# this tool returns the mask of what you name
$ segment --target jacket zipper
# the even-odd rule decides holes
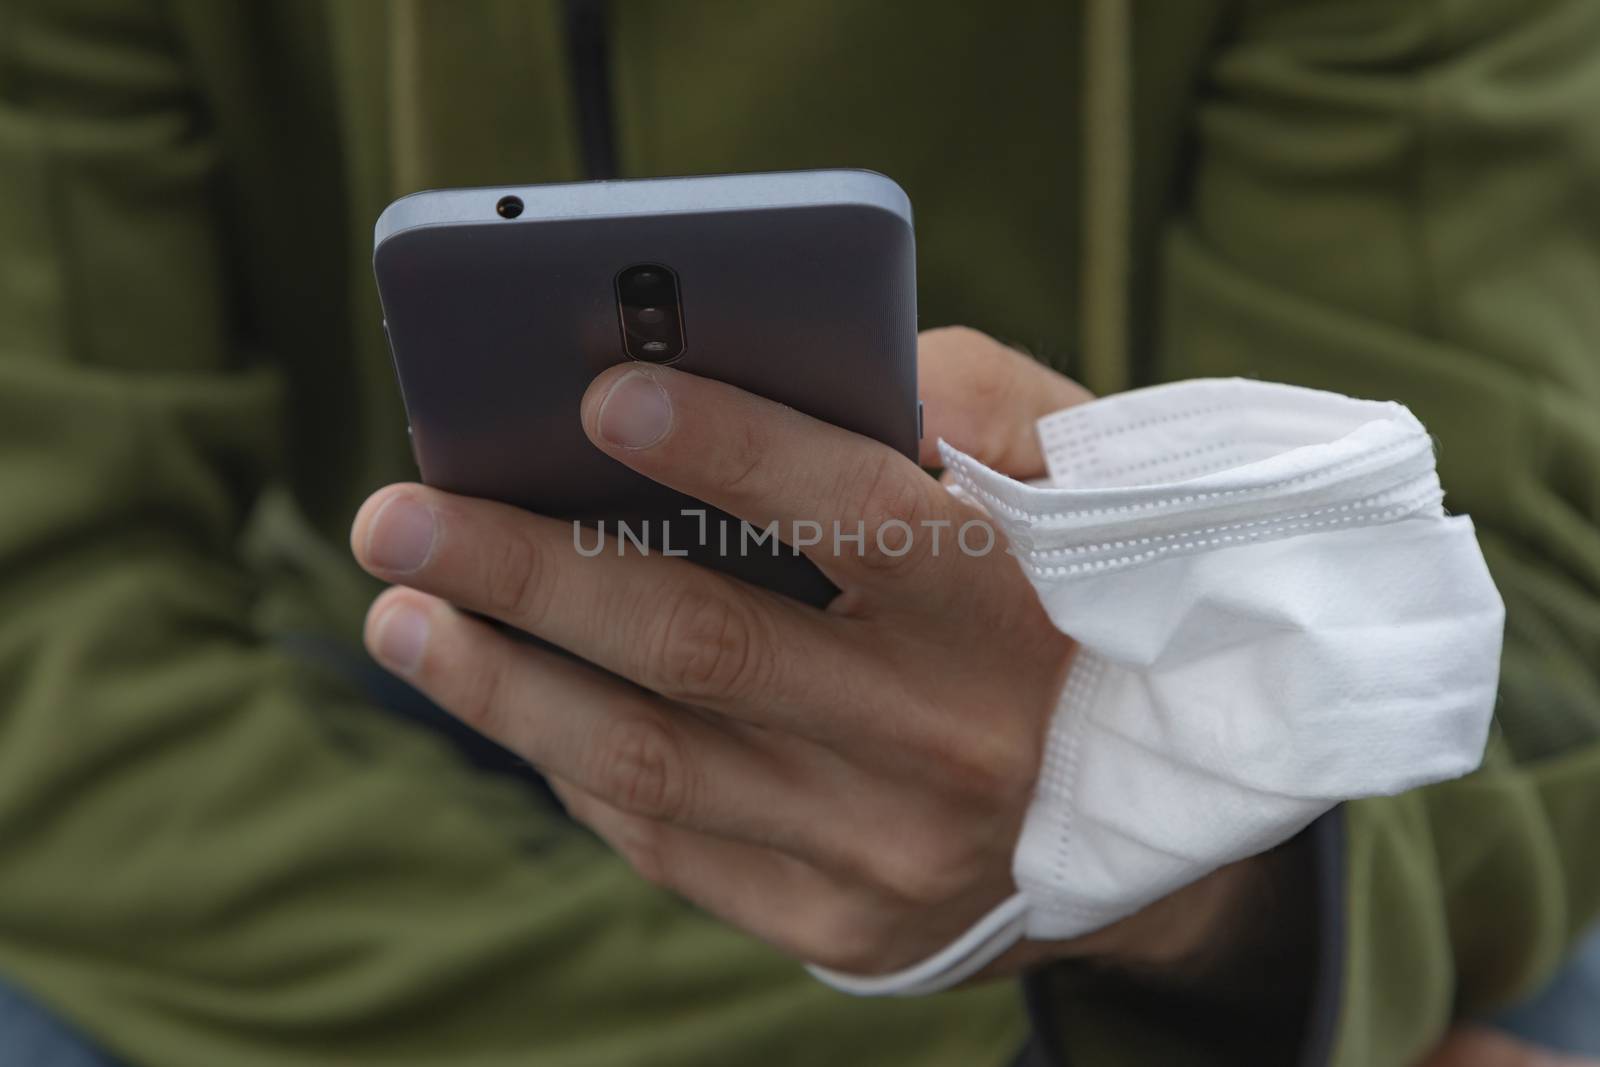
[[[617,177],[613,98],[610,77],[609,6],[606,0],[565,0],[568,67],[574,103],[574,114],[583,172],[589,179],[604,179]]]

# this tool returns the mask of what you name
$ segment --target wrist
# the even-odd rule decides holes
[[[1069,943],[1068,951],[1056,953],[1055,958],[1080,964],[1086,971],[1203,1001],[1223,1015],[1235,1008],[1253,1011],[1271,1005],[1297,1024],[1309,999],[1315,961],[1315,870],[1310,836],[1303,832],[1267,852],[1225,866],[1120,921]]]
[[[1266,852],[1224,866],[1111,924],[1068,941],[1023,943],[1016,962],[1024,968],[1069,961],[1164,984],[1211,983],[1244,970],[1260,974],[1259,964],[1271,957],[1271,971],[1283,971],[1283,961],[1299,959],[1310,938],[1312,895],[1310,857],[1304,833]]]
[[[1309,835],[1302,834],[1267,852],[1223,868],[1116,923],[1069,942],[1058,942],[1053,953],[1035,959],[1040,966],[1029,980],[1030,1015],[1049,1041],[1069,1049],[1080,1028],[1124,1027],[1128,1040],[1157,1040],[1165,1047],[1183,1049],[1183,1061],[1227,1063],[1285,1063],[1295,1061],[1306,1039],[1317,966],[1317,867]]]
[[[1179,973],[1203,968],[1205,962],[1225,951],[1233,932],[1244,920],[1244,905],[1261,879],[1268,862],[1265,856],[1256,856],[1224,866],[1158,900],[1131,915],[1072,941],[1069,955],[1126,971]]]

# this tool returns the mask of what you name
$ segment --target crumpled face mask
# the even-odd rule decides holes
[[[896,974],[866,978],[812,968],[828,984],[862,995],[923,993],[954,985],[1023,937],[1064,940],[1103,927],[1227,864],[1278,845],[1343,799],[1396,793],[1468,773],[1481,761],[1495,697],[1504,613],[1467,517],[1445,515],[1430,436],[1406,407],[1289,386],[1235,379],[1190,381],[1122,394],[1052,414],[1037,424],[1049,471],[1048,486],[1031,486],[1005,477],[940,441],[941,454],[962,491],[996,520],[1055,625],[1080,644],[1052,720],[1035,790],[1012,862],[1018,892],[940,954]]]

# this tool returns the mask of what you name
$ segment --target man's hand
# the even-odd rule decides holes
[[[1600,1061],[1567,1055],[1531,1045],[1489,1028],[1475,1025],[1463,1025],[1455,1028],[1421,1067],[1598,1067]]]
[[[963,552],[955,536],[965,523],[986,520],[896,451],[731,387],[663,367],[631,363],[601,373],[583,400],[582,421],[594,445],[632,469],[760,527],[817,522],[829,533],[806,552],[842,592],[820,611],[676,559],[636,552],[580,556],[570,523],[412,485],[389,486],[365,502],[351,533],[356,556],[372,574],[400,584],[374,602],[365,637],[375,656],[466,722],[530,760],[548,777],[574,816],[594,829],[643,875],[800,958],[862,975],[896,970],[939,949],[1014,890],[1009,862],[1039,764],[1045,730],[1075,646],[1052,625],[1000,538],[984,555]],[[1033,419],[1088,398],[1083,388],[975,332],[952,328],[923,335],[920,358],[927,431],[922,462],[936,465],[938,436],[1019,478],[1042,472]],[[1150,960],[1198,945],[1217,910],[1201,898],[1142,922],[1124,922],[1075,946],[1033,946],[1013,952],[1000,969],[1075,950]],[[467,613],[495,618],[576,654],[594,667],[513,640]],[[848,533],[865,523],[864,545],[834,553],[833,523]]]

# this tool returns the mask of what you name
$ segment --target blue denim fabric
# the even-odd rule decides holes
[[[19,990],[0,979],[0,1067],[119,1067],[119,1062],[109,1057],[71,1025],[62,1021]]]
[[[1600,1057],[1600,929],[1595,929],[1579,947],[1568,964],[1551,984],[1530,1000],[1488,1021],[1493,1025],[1505,1029],[1534,1044],[1571,1053]]]

